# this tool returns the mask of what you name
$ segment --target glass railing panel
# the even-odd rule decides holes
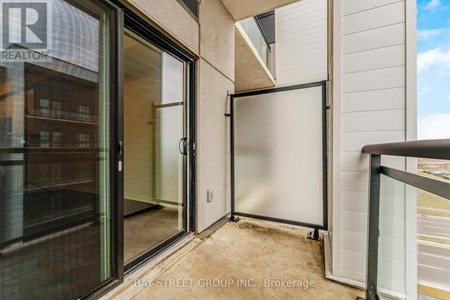
[[[248,24],[248,28],[246,32],[250,39],[253,44],[257,50],[257,51],[261,56],[261,49],[263,45],[262,42],[262,35],[260,30],[253,18],[250,18]]]
[[[240,21],[240,25],[242,26],[256,50],[262,60],[268,69],[272,72],[271,51],[270,46],[268,45],[266,40],[259,26],[253,17]]]
[[[268,60],[267,62],[268,57],[267,52],[268,54],[269,50],[264,40],[262,40],[262,42],[264,46],[262,47],[261,48],[261,54],[260,52],[261,57],[265,63],[268,68]]]
[[[444,299],[450,299],[450,204],[450,200],[417,188],[417,260],[418,265],[417,270],[417,280],[419,296],[427,296],[440,295]]]
[[[406,201],[411,201],[415,199],[405,199],[410,196],[405,184],[381,174],[380,198],[379,233],[378,262],[378,291],[380,295],[392,297],[398,296],[398,298],[406,294],[406,241],[409,239],[415,239],[415,231],[411,228],[406,229]]]
[[[381,174],[379,227],[380,231],[378,249],[378,280],[377,289],[381,299],[400,299],[409,298],[417,292],[419,300],[438,295],[444,299],[450,299],[450,237],[450,200],[383,175]]]

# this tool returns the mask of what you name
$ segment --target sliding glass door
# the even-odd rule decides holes
[[[188,148],[187,143],[186,100],[186,63],[130,31],[126,31],[124,39],[124,68],[125,72],[124,93],[124,262],[130,266],[146,257],[166,242],[186,232],[186,175]]]
[[[21,11],[36,12],[41,19],[48,20],[43,32],[33,32],[38,38],[46,35],[48,57],[42,61],[29,60],[0,62],[0,299],[76,299],[85,296],[117,276],[115,263],[115,239],[113,235],[115,173],[115,105],[118,95],[116,89],[117,60],[118,26],[118,10],[104,1],[72,1],[54,0],[48,2],[42,1],[47,7],[26,7],[27,1],[10,9],[10,15]],[[19,38],[21,26],[10,19],[10,34],[16,27],[15,40],[7,50],[29,51],[37,56],[44,51],[40,48],[35,50]]]
[[[8,15],[8,27],[2,26],[11,43],[2,42],[0,51],[28,52],[29,58],[6,61],[0,54],[0,299],[77,299],[90,296],[105,287],[116,284],[123,279],[124,271],[136,265],[193,230],[194,164],[194,58],[188,53],[139,18],[119,2],[80,0],[29,1],[10,1],[9,6],[2,6],[3,16]],[[37,17],[44,22],[26,29],[21,17]],[[33,43],[28,45],[30,31]],[[36,47],[41,41],[46,47]]]

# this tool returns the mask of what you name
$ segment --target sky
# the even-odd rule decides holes
[[[427,139],[450,138],[450,0],[417,0],[417,79],[418,87],[417,91],[418,103],[418,139]]]

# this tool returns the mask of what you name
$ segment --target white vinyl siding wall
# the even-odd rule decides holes
[[[275,11],[276,49],[276,78],[278,87],[327,80],[327,0],[303,0],[296,3],[286,6]]]
[[[339,180],[339,184],[334,184],[335,193],[341,199],[334,199],[333,236],[333,275],[361,282],[365,281],[367,230],[367,218],[369,175],[369,157],[360,153],[364,145],[378,143],[398,142],[406,140],[406,42],[405,1],[391,0],[340,0],[335,11],[335,24],[340,21],[337,32],[340,36],[340,40],[333,52],[337,53],[334,77],[339,77],[340,85],[334,94],[334,102],[339,102],[340,111],[334,111],[335,118],[339,118],[340,133],[334,134],[334,138],[340,138],[339,142],[334,144],[340,148],[340,166],[333,178]],[[390,282],[392,265],[399,270],[395,275],[397,281],[386,288],[400,292],[404,291],[405,273],[404,250],[402,255],[393,252],[379,250],[383,258],[378,272],[382,282]],[[405,208],[399,205],[394,212],[387,210],[382,211],[381,222],[388,221],[404,223],[402,211]],[[382,164],[404,170],[406,160],[402,158],[383,157]],[[387,249],[401,248],[404,238],[404,231],[399,239],[391,239],[392,245],[386,238],[381,245]],[[387,192],[383,199],[393,198]],[[399,203],[404,204],[404,193],[399,194],[403,197]]]

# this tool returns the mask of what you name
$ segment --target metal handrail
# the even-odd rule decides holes
[[[443,181],[428,177],[395,169],[383,166],[381,166],[380,173],[386,176],[402,182],[415,187],[429,192],[439,196],[450,200],[450,182]]]
[[[366,300],[373,300],[379,299],[377,287],[378,278],[378,251],[379,233],[380,197],[381,174],[415,187],[435,194],[450,200],[450,183],[443,181],[399,170],[387,167],[381,165],[381,156],[385,155],[450,160],[450,139],[441,139],[437,140],[428,140],[391,143],[367,145],[362,149],[362,153],[370,154],[370,175],[368,221],[368,230],[367,277]]]
[[[386,155],[410,157],[426,158],[437,159],[443,159],[450,160],[450,139],[438,139],[434,140],[430,140],[412,141],[404,142],[390,143],[367,145],[362,149],[362,153],[382,155]]]

